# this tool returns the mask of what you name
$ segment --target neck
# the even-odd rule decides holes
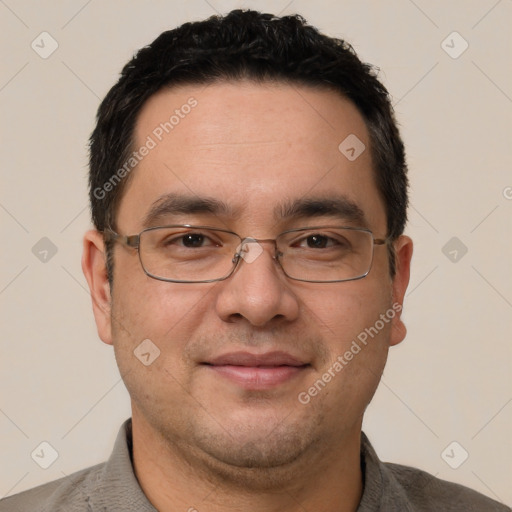
[[[154,507],[161,512],[176,512],[180,511],[195,512],[224,512],[236,510],[251,512],[301,512],[305,510],[313,510],[324,512],[355,512],[362,494],[362,477],[360,463],[360,426],[342,440],[325,446],[316,446],[292,463],[274,468],[244,468],[230,466],[178,440],[171,443],[166,441],[141,418],[134,415],[132,422],[134,467],[136,476],[143,491]]]

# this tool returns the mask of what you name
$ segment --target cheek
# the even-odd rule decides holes
[[[197,323],[197,318],[203,316],[210,289],[205,285],[191,285],[159,281],[149,277],[139,270],[130,283],[114,283],[113,306],[114,324],[116,319],[130,331],[131,337],[138,339],[153,338],[166,343],[170,339],[178,339],[183,340],[188,329],[192,329]],[[123,275],[133,275],[128,272]]]
[[[183,375],[184,371],[183,355],[190,340],[194,338],[195,333],[206,313],[206,305],[209,295],[207,289],[158,281],[143,275],[139,278],[135,278],[129,283],[115,283],[112,306],[112,327],[115,353],[121,374],[134,371],[137,376],[143,368],[151,369],[151,373],[158,370],[163,374],[168,372],[175,376]]]
[[[311,312],[317,326],[328,341],[331,352],[340,349],[367,329],[374,325],[381,314],[386,312],[390,307],[391,288],[380,281],[374,280],[369,276],[362,280],[336,284],[331,288],[326,287],[314,294],[310,293],[305,304]],[[388,329],[391,324],[385,324],[384,334],[389,335]]]
[[[317,371],[321,378],[330,382],[326,387],[331,390],[323,399],[337,403],[343,402],[343,407],[354,408],[366,407],[378,383],[387,358],[394,312],[392,308],[389,289],[381,283],[368,279],[359,281],[341,283],[337,289],[325,290],[316,297],[311,297],[308,304],[319,330],[321,330],[329,358]]]
[[[329,354],[329,361],[325,362],[305,388],[301,397],[308,400],[312,413],[320,414],[326,411],[333,411],[324,418],[325,428],[339,429],[341,421],[347,427],[353,426],[360,421],[365,410],[372,398],[379,383],[387,358],[391,326],[391,319],[386,323],[379,317],[388,310],[388,302],[384,297],[378,298],[374,294],[368,295],[361,293],[354,294],[346,293],[343,300],[339,299],[336,307],[334,298],[325,302],[327,308],[317,312],[322,324],[329,327],[325,329],[324,341]]]
[[[190,287],[183,289],[183,285],[161,282],[152,279],[147,283],[143,283],[144,278],[129,285],[114,287],[112,315],[113,334],[115,357],[122,377],[135,406],[156,421],[167,416],[171,411],[185,407],[188,395],[183,393],[183,389],[191,389],[188,363],[184,356],[188,342],[194,338],[196,330],[200,324],[200,318],[204,316],[204,305],[208,295],[206,290],[194,290]]]

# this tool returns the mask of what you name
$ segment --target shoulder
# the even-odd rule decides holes
[[[0,512],[99,512],[112,511],[157,512],[147,499],[139,485],[135,475],[131,460],[131,421],[127,420],[121,427],[115,442],[110,458],[104,463],[77,472],[63,478],[4,499],[0,501]]]
[[[54,512],[58,511],[75,512],[90,512],[89,503],[91,486],[95,482],[99,480],[103,467],[106,465],[103,463],[80,471],[65,477],[0,500],[0,512]]]
[[[391,463],[383,463],[384,468],[403,490],[414,510],[423,511],[443,510],[445,512],[454,512],[462,510],[466,512],[511,512],[511,508],[462,485],[439,479],[421,470],[414,468]]]

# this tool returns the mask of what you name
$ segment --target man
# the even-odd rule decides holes
[[[376,389],[390,348],[404,340],[406,330],[400,318],[412,253],[412,242],[403,232],[406,220],[407,182],[404,151],[387,94],[370,67],[361,63],[347,43],[321,35],[299,17],[278,18],[251,11],[234,11],[227,16],[184,25],[163,35],[135,56],[99,108],[97,125],[91,137],[90,194],[95,229],[85,234],[83,267],[91,292],[99,337],[113,346],[121,374],[131,396],[132,418],[122,426],[110,461],[1,501],[1,511],[270,511],[502,511],[511,509],[462,486],[442,481],[413,468],[381,463],[361,429],[363,414]]]

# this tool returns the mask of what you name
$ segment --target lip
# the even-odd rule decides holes
[[[259,354],[254,354],[249,352],[239,351],[224,354],[209,360],[205,363],[214,366],[222,366],[226,365],[250,367],[267,366],[285,366],[298,367],[306,365],[307,363],[288,353],[280,351],[276,351]]]
[[[285,352],[269,352],[261,354],[255,354],[247,352],[233,352],[218,356],[202,364],[220,376],[246,389],[253,389],[258,390],[271,388],[287,382],[303,373],[311,365]]]

